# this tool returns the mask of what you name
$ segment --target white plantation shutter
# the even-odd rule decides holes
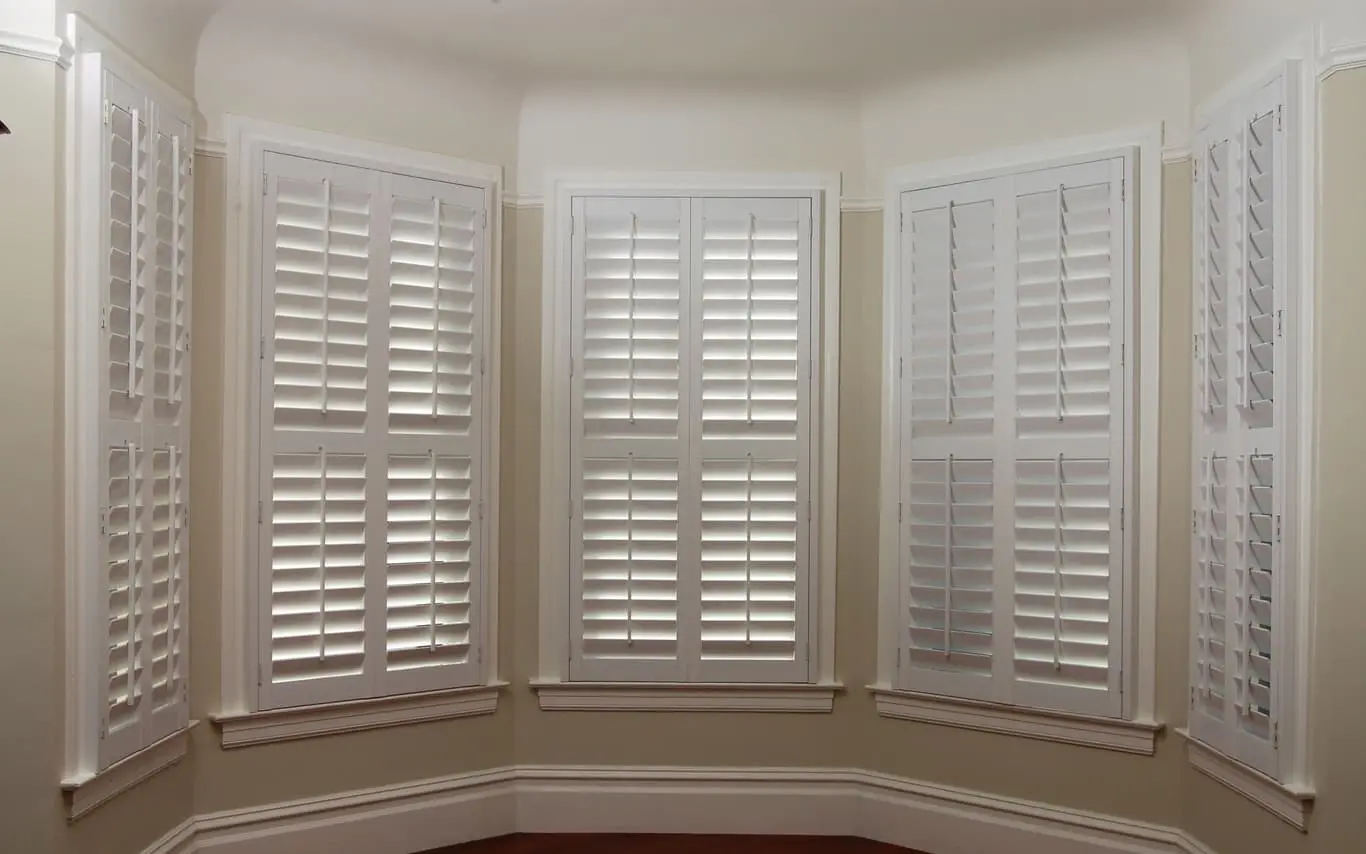
[[[1196,261],[1195,326],[1196,390],[1194,482],[1191,731],[1196,738],[1265,773],[1278,775],[1277,699],[1283,657],[1275,650],[1285,576],[1280,524],[1285,501],[1283,431],[1286,372],[1281,370],[1288,267],[1284,259],[1288,238],[1284,207],[1288,156],[1283,127],[1284,82],[1279,79],[1205,131],[1198,146],[1195,195]]]
[[[572,464],[571,680],[800,682],[808,679],[807,642],[811,454],[812,228],[810,200],[788,198],[589,198],[573,201]]]
[[[263,252],[260,479],[261,708],[283,707],[454,687],[478,682],[478,571],[483,311],[486,210],[483,190],[273,153],[266,156]]]
[[[981,699],[994,697],[995,523],[994,458],[997,289],[999,182],[983,182],[915,193],[906,207],[902,250],[910,288],[909,311],[910,347],[902,370],[909,392],[903,397],[903,444],[910,451],[903,463],[903,565],[907,568],[902,643],[906,680],[918,690]]]
[[[189,322],[193,144],[188,123],[113,73],[106,72],[104,137],[101,152],[104,257],[99,306],[103,336],[101,347],[99,447],[103,594],[99,605],[106,624],[101,737],[97,760],[101,769],[188,725],[188,578]]]
[[[693,258],[690,373],[699,380],[692,386],[690,452],[694,484],[700,462],[700,666],[696,674],[702,681],[804,681],[807,677],[806,649],[810,456],[811,280],[811,212],[809,199],[701,199],[693,201]]]
[[[695,491],[687,492],[686,402],[690,382],[683,368],[689,327],[687,300],[690,262],[684,200],[593,198],[575,201],[574,274],[575,327],[573,335],[574,452],[571,479],[575,500],[572,611],[576,628],[570,670],[572,679],[629,679],[683,681],[686,666],[680,633],[681,567],[698,560],[696,544],[682,552],[681,526],[696,526]]]
[[[1123,588],[1124,434],[1127,412],[1123,363],[1128,285],[1123,157],[912,192],[903,197],[903,270],[910,291],[903,328],[910,332],[903,364],[902,553],[904,573],[901,685],[912,690],[1088,714],[1119,715],[1120,595]]]

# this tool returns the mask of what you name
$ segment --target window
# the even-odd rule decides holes
[[[75,69],[71,230],[69,456],[73,486],[69,494],[72,702],[68,732],[68,767],[63,786],[73,793],[72,812],[76,816],[184,754],[184,741],[172,739],[189,727],[188,649],[190,318],[194,147],[189,105],[131,62],[111,50],[80,55]]]
[[[1280,783],[1299,783],[1291,726],[1307,674],[1296,673],[1296,599],[1299,586],[1295,508],[1298,477],[1295,437],[1298,391],[1295,323],[1300,306],[1297,263],[1300,253],[1295,125],[1288,98],[1294,76],[1284,71],[1260,88],[1218,110],[1198,135],[1194,171],[1195,274],[1192,571],[1192,673],[1189,733],[1195,741]]]
[[[1126,147],[1078,145],[1076,155],[1011,158],[1019,165],[955,178],[953,169],[926,170],[913,179],[893,178],[889,198],[883,506],[882,656],[876,693],[884,715],[1148,753],[1153,749],[1149,662],[1139,661],[1141,615],[1134,519],[1138,500],[1135,333],[1140,306],[1136,276],[1135,170],[1141,151]]]
[[[597,191],[566,193],[563,227],[568,274],[554,286],[568,292],[548,318],[548,338],[567,347],[548,384],[563,383],[568,393],[546,423],[565,452],[562,474],[543,500],[568,510],[562,549],[551,551],[542,570],[563,582],[569,611],[551,665],[565,683],[638,683],[686,685],[807,685],[819,679],[812,649],[818,609],[818,481],[821,453],[818,251],[819,194]]]
[[[260,709],[264,710],[471,686],[480,682],[482,516],[485,502],[483,433],[487,212],[484,189],[270,152],[264,158],[258,460]]]
[[[234,117],[228,124],[229,211],[227,280],[245,283],[228,291],[225,323],[223,689],[221,710],[214,717],[225,748],[490,712],[497,706],[496,607],[498,440],[498,338],[498,168]]]

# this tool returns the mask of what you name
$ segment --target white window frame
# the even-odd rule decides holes
[[[829,712],[833,707],[833,695],[843,687],[834,678],[836,506],[839,394],[840,208],[841,177],[836,174],[666,172],[554,176],[549,180],[544,217],[543,266],[539,603],[539,654],[537,674],[532,684],[544,709]],[[812,426],[818,455],[812,466],[813,523],[811,529],[807,643],[811,678],[794,684],[569,682],[571,524],[566,511],[570,501],[570,385],[563,371],[571,356],[572,309],[571,214],[574,197],[605,195],[764,198],[809,198],[817,239],[813,241],[812,275],[819,273],[820,308],[813,313],[812,348],[822,362],[812,384],[812,401],[819,422]]]
[[[230,115],[225,116],[227,223],[225,271],[223,445],[221,479],[223,494],[222,615],[222,678],[220,710],[213,716],[225,748],[495,712],[501,688],[497,643],[501,343],[501,167]],[[257,499],[257,407],[260,274],[264,159],[267,152],[324,159],[330,162],[483,188],[488,225],[485,234],[485,371],[483,376],[485,476],[481,579],[481,632],[477,643],[483,652],[479,683],[472,687],[265,711],[258,706],[259,636],[256,503]]]
[[[1291,486],[1282,513],[1282,552],[1287,579],[1277,591],[1286,602],[1277,615],[1285,629],[1276,633],[1277,657],[1291,663],[1281,671],[1276,693],[1278,774],[1274,777],[1249,767],[1193,737],[1187,728],[1177,730],[1186,740],[1188,760],[1195,769],[1261,806],[1299,830],[1306,830],[1310,808],[1316,795],[1309,735],[1313,646],[1315,631],[1314,539],[1311,528],[1316,511],[1315,503],[1317,324],[1316,316],[1318,139],[1321,80],[1338,67],[1330,64],[1317,70],[1305,61],[1318,55],[1317,39],[1312,35],[1294,42],[1276,59],[1254,66],[1196,108],[1194,125],[1198,140],[1209,126],[1242,117],[1241,105],[1258,98],[1269,87],[1281,84],[1288,169],[1284,184],[1284,220],[1295,225],[1284,232],[1285,274],[1289,280],[1285,305],[1292,317],[1285,327],[1290,399],[1280,429],[1283,479]],[[1192,256],[1193,281],[1198,285],[1198,256]]]
[[[898,169],[888,176],[884,207],[883,351],[879,571],[878,657],[876,681],[869,687],[883,716],[1151,755],[1162,725],[1155,717],[1160,311],[1162,202],[1162,128],[1154,125]],[[1128,422],[1125,426],[1125,558],[1121,671],[1122,713],[1119,719],[1073,714],[926,694],[897,688],[900,588],[902,577],[899,548],[900,468],[890,462],[900,459],[902,295],[901,220],[903,194],[917,189],[989,178],[1113,157],[1128,159],[1128,193],[1138,192],[1137,221],[1125,223],[1129,233],[1126,267],[1133,282],[1126,340],[1125,381],[1129,395]]]
[[[72,66],[66,77],[66,276],[64,286],[65,414],[64,457],[67,486],[64,493],[66,683],[63,772],[60,786],[66,794],[68,815],[73,820],[182,759],[188,750],[189,733],[197,721],[100,770],[101,682],[104,677],[106,635],[97,600],[106,594],[96,571],[101,555],[100,511],[91,497],[102,494],[99,460],[91,454],[99,442],[101,419],[99,351],[103,347],[98,315],[89,308],[102,302],[97,296],[103,268],[104,75],[107,71],[133,84],[179,117],[194,118],[193,99],[166,83],[79,15],[68,15],[65,42],[72,49]],[[189,625],[187,620],[181,637],[188,656]]]

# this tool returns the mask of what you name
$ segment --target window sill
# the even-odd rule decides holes
[[[191,721],[187,727],[116,763],[103,771],[64,779],[60,786],[67,796],[68,820],[75,821],[122,793],[177,763],[185,756],[188,750],[190,732],[199,722]]]
[[[426,693],[241,714],[222,714],[211,717],[220,730],[222,748],[227,749],[417,723],[496,713],[500,691],[508,684],[500,682],[486,685]]]
[[[701,683],[697,684],[667,683],[531,682],[531,687],[537,693],[541,710],[562,711],[764,712],[827,713],[832,712],[834,695],[844,689],[839,683],[801,684]]]
[[[995,703],[949,698],[870,685],[869,690],[875,695],[879,715],[886,717],[931,723],[954,727],[1144,755],[1154,755],[1156,737],[1164,728],[1163,724],[1153,721],[1129,721],[1048,711],[1039,711]]]
[[[1179,729],[1178,733],[1186,739],[1188,758],[1194,768],[1266,809],[1299,830],[1307,831],[1307,819],[1315,794],[1311,789],[1283,784],[1264,774],[1229,757],[1196,739],[1185,729]]]

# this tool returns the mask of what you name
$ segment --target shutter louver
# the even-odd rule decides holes
[[[939,672],[990,678],[993,664],[994,542],[993,461],[949,458],[941,460],[913,459],[910,464],[909,547],[909,667],[937,672],[927,675],[926,691],[952,690],[940,681]],[[958,688],[966,696],[983,696],[982,691],[960,682]]]
[[[479,595],[483,414],[481,401],[487,206],[485,190],[271,153],[266,160],[267,198],[264,234],[270,283],[264,292],[263,415],[263,481],[271,498],[263,504],[262,565],[268,576],[269,631],[265,636],[261,706],[275,708],[454,688],[479,682]]]
[[[925,451],[923,440],[933,438],[991,437],[993,431],[996,275],[996,212],[993,200],[974,200],[958,204],[951,198],[944,204],[911,212],[909,219],[911,251],[911,301],[910,404],[912,441]]]
[[[693,372],[700,380],[695,393],[693,454],[697,462],[690,473],[700,491],[700,677],[706,681],[730,681],[785,674],[790,682],[806,680],[804,621],[798,616],[806,607],[808,501],[810,378],[810,202],[790,199],[704,199],[695,203],[693,225],[695,238]]]
[[[1124,369],[1127,216],[1123,195],[1125,160],[1117,158],[909,192],[903,198],[902,268],[909,291],[902,328],[908,333],[902,376],[902,472],[903,651],[900,680],[910,690],[1092,715],[1119,715],[1119,597],[1122,587],[1125,398]]]
[[[142,596],[143,562],[148,548],[144,534],[145,496],[139,447],[131,441],[107,450],[106,502],[104,536],[107,565],[108,593],[106,606],[108,618],[107,701],[104,713],[107,739],[130,744],[129,748],[118,751],[126,755],[137,748],[141,739],[140,708],[144,691],[143,672],[147,664],[145,629],[146,614]]]
[[[574,217],[584,227],[576,239],[576,301],[580,307],[574,345],[576,411],[578,536],[577,647],[570,669],[575,679],[683,679],[679,624],[680,503],[685,497],[681,481],[686,453],[681,416],[685,381],[681,370],[686,327],[685,296],[688,262],[683,225],[683,203],[676,199],[587,199],[576,204]]]
[[[1281,492],[1281,379],[1277,374],[1285,294],[1281,197],[1286,159],[1278,120],[1284,81],[1279,80],[1260,92],[1255,104],[1237,105],[1244,112],[1209,130],[1200,163],[1206,173],[1196,193],[1196,235],[1206,246],[1196,265],[1201,287],[1195,306],[1198,404],[1203,404],[1195,422],[1195,489],[1192,675],[1193,700],[1191,732],[1197,738],[1245,764],[1273,776],[1277,774],[1276,695],[1280,659],[1274,654],[1282,577],[1281,518],[1285,497]]]
[[[368,474],[364,455],[333,453],[321,448],[310,453],[276,453],[272,464],[270,549],[272,554],[270,631],[273,681],[281,683],[328,677],[358,676],[364,664],[366,537],[366,482]]]
[[[474,513],[472,461],[466,457],[428,455],[389,457],[387,519],[387,591],[386,656],[390,672],[467,662],[471,660],[474,556],[472,552]]]

